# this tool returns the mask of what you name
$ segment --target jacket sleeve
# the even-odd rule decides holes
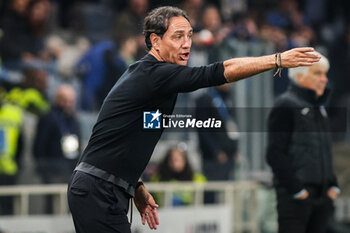
[[[294,124],[293,119],[293,109],[290,107],[285,107],[281,104],[277,103],[270,113],[268,120],[268,140],[267,155],[266,155],[268,164],[271,166],[274,176],[275,182],[276,180],[278,186],[281,186],[287,189],[290,194],[294,194],[302,190],[303,186],[300,181],[296,178],[296,175],[291,165],[292,163],[292,158],[288,154],[288,150],[290,145],[291,137],[293,133],[293,128]]]
[[[153,90],[157,93],[164,95],[171,93],[191,92],[201,88],[221,85],[228,82],[224,76],[224,68],[222,62],[218,62],[206,66],[196,67],[191,67],[173,64],[159,64],[159,68],[154,71],[156,71],[152,76],[152,82]]]

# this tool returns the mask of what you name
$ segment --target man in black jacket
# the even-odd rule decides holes
[[[293,68],[289,70],[289,76],[292,82],[287,92],[277,98],[275,105],[270,114],[268,121],[269,139],[267,153],[267,160],[273,171],[277,198],[277,205],[279,229],[279,233],[319,233],[326,232],[327,222],[331,215],[334,201],[340,191],[337,184],[332,165],[331,140],[329,133],[330,129],[327,114],[323,104],[328,94],[326,87],[328,80],[326,74],[329,68],[328,60],[323,56],[314,66]]]
[[[70,85],[62,85],[57,88],[55,95],[54,103],[50,111],[42,116],[40,118],[37,125],[36,133],[33,145],[33,152],[37,165],[37,170],[41,178],[44,183],[63,183],[68,182],[69,178],[77,163],[80,151],[80,143],[81,139],[80,134],[80,127],[78,119],[76,115],[75,106],[76,92]]]
[[[158,206],[141,181],[140,177],[151,157],[153,151],[163,131],[161,128],[153,130],[143,129],[143,113],[152,112],[152,122],[160,117],[161,113],[168,115],[172,114],[176,101],[178,93],[194,91],[200,88],[219,85],[229,82],[233,82],[283,65],[284,67],[309,66],[320,59],[319,55],[307,54],[313,48],[299,48],[286,51],[278,55],[269,55],[260,57],[236,58],[200,67],[187,67],[192,41],[193,30],[185,12],[177,8],[171,7],[161,7],[155,9],[145,18],[144,27],[145,40],[149,53],[143,58],[129,67],[113,87],[104,101],[90,139],[81,157],[69,184],[68,193],[69,205],[77,233],[86,232],[116,232],[131,233],[130,224],[127,217],[128,205],[129,200],[134,196],[134,202],[142,218],[142,224],[148,223],[150,229],[156,229],[159,222],[157,211]]]

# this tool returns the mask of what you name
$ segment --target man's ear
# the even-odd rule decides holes
[[[150,35],[151,44],[152,42],[152,46],[157,52],[159,49],[159,44],[160,38],[157,34],[153,33]]]

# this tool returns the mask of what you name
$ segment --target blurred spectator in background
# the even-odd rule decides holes
[[[125,35],[135,35],[137,42],[137,52],[136,59],[140,59],[142,57],[146,54],[146,49],[144,39],[144,37],[142,33],[143,29],[143,20],[147,13],[149,9],[149,0],[129,0],[128,8],[119,13],[115,19],[114,23],[112,26],[112,37],[116,41],[122,41],[123,39],[119,37],[125,37]],[[118,46],[122,46],[119,43]]]
[[[6,101],[19,106],[28,111],[37,115],[40,115],[44,113],[49,110],[49,105],[47,101],[47,75],[46,71],[39,67],[33,64],[29,65],[22,70],[23,77],[21,83],[17,84],[2,80],[1,83],[3,87],[2,92],[2,96]]]
[[[247,14],[240,14],[236,13],[232,18],[233,26],[229,34],[229,37],[233,37],[236,38],[241,41],[253,42],[257,42],[260,41],[258,28],[255,21],[252,17]]]
[[[276,51],[281,51],[295,47],[309,46],[313,45],[316,39],[316,36],[314,32],[309,26],[308,20],[303,13],[299,8],[298,1],[294,0],[284,0],[279,2],[278,6],[276,9],[268,11],[266,18],[266,23],[263,27],[262,36],[272,42]]]
[[[56,74],[64,80],[68,80],[70,81],[75,78],[74,67],[75,65],[83,55],[90,47],[90,43],[86,37],[80,36],[70,32],[71,31],[66,31],[68,32],[63,32],[52,34],[45,39],[45,48],[48,54],[55,63],[55,68]]]
[[[216,6],[212,5],[208,5],[204,7],[202,16],[199,19],[201,20],[197,24],[197,32],[193,34],[193,47],[191,50],[190,66],[206,65],[215,61],[219,60],[219,48],[222,42],[229,32],[228,28],[223,26],[222,21],[219,10]]]
[[[209,181],[228,180],[233,180],[233,176],[235,161],[238,155],[238,129],[231,112],[232,102],[230,96],[230,86],[226,84],[216,87],[210,88],[196,99],[196,106],[195,111],[196,118],[204,121],[210,118],[214,118],[217,120],[221,120],[223,128],[226,132],[218,132],[217,130],[197,129],[199,141],[199,148],[202,154],[202,167],[204,174]]]
[[[85,111],[97,111],[99,107],[100,100],[98,100],[98,93],[101,86],[104,80],[105,75],[106,71],[106,65],[104,57],[106,52],[107,51],[116,49],[114,42],[110,41],[103,41],[98,43],[93,46],[82,56],[78,62],[75,67],[75,71],[81,79],[81,87],[82,85],[81,94],[81,104],[80,108]]]
[[[48,24],[50,9],[50,2],[47,0],[32,0],[29,2],[28,9],[28,20],[31,30],[32,34],[40,38],[44,37],[49,30]]]
[[[177,147],[171,147],[168,151],[163,159],[158,166],[156,173],[151,177],[151,182],[166,182],[168,181],[173,182],[182,181],[205,182],[207,179],[201,174],[195,173],[187,157],[187,154],[181,149]],[[193,192],[181,191],[173,194],[173,198],[172,202],[173,206],[178,206],[191,204],[193,201]],[[159,201],[162,197],[159,193],[155,195],[156,201]]]
[[[137,51],[137,41],[135,37],[131,35],[126,35],[120,43],[120,55],[123,59],[125,61],[126,65],[130,65],[134,63],[136,61],[135,58]]]
[[[298,2],[295,0],[280,0],[282,1],[278,1],[276,8],[267,12],[267,22],[271,25],[288,30],[289,30],[293,29],[294,25],[293,24],[293,19],[298,12]]]
[[[132,62],[136,52],[136,48],[135,44],[137,43],[135,37],[125,34],[123,38],[119,36],[120,40],[121,48],[119,49],[114,41],[102,41],[91,47],[82,57],[78,62],[75,67],[77,74],[82,80],[81,109],[87,111],[97,111],[102,104],[104,99],[112,87],[126,69],[127,67],[126,61],[128,62]]]
[[[33,147],[33,153],[36,160],[37,167],[37,171],[44,183],[63,183],[67,182],[76,164],[80,151],[80,128],[75,111],[75,105],[76,95],[74,89],[68,85],[62,85],[57,88],[53,105],[50,111],[39,119],[37,126]]]
[[[20,107],[3,101],[3,99],[0,99],[0,185],[12,185],[16,184],[16,179],[20,169],[20,160],[22,156],[23,141],[22,128],[23,118],[22,120],[23,113],[23,109]],[[13,214],[13,197],[6,197],[1,196],[0,199],[0,215],[9,215]]]
[[[262,39],[265,39],[271,43],[275,51],[283,51],[291,46],[285,31],[282,29],[278,27],[266,24],[262,26],[260,30],[260,37],[261,35]]]
[[[277,197],[277,205],[279,233],[321,233],[326,232],[328,222],[331,218],[333,213],[333,202],[337,197],[340,191],[337,185],[337,180],[333,168],[330,129],[327,112],[323,105],[328,95],[326,87],[328,81],[327,74],[329,67],[328,61],[323,55],[320,61],[309,67],[302,67],[289,69],[289,76],[293,82],[287,92],[278,98],[269,116],[268,123],[269,139],[267,153],[267,161],[272,168]]]
[[[137,57],[141,47],[139,45],[141,36],[142,42],[142,53],[145,54],[144,43],[144,38],[140,30],[136,24],[143,22],[135,20],[128,21],[130,17],[136,17],[129,9],[122,13],[117,19],[112,32],[112,40],[102,41],[93,46],[81,57],[76,66],[77,75],[82,78],[82,85],[81,108],[87,111],[97,111],[100,107],[111,88],[117,81],[121,75],[126,70],[127,66],[133,63]],[[141,18],[147,11],[147,1],[133,1],[130,2],[130,8],[134,4],[138,6],[138,11]]]
[[[43,48],[44,48],[43,40],[48,28],[46,27],[49,14],[50,4],[48,0],[11,0],[6,11],[1,24],[3,32],[3,36],[0,41],[0,52],[5,66],[10,69],[18,69],[21,67],[21,63],[30,61],[34,59],[47,59],[47,56]]]
[[[2,37],[0,37],[0,53],[3,61],[8,63],[12,62],[12,63],[20,61],[22,56],[25,51],[31,50],[32,44],[28,37],[29,30],[29,26],[27,21],[28,9],[28,5],[31,0],[11,0],[6,2],[7,4],[4,11],[0,21],[0,26],[2,30]]]
[[[183,3],[179,6],[182,10],[186,11],[194,31],[194,32],[198,32],[200,25],[201,18],[203,11],[204,1],[202,0],[183,0]]]
[[[115,20],[115,23],[112,29],[113,33],[115,36],[113,37],[117,37],[118,35],[123,33],[123,30],[133,30],[134,34],[141,34],[143,29],[143,20],[147,13],[149,8],[149,4],[148,0],[129,0],[128,3],[128,7],[124,10],[118,14]]]
[[[8,0],[6,1],[1,1],[0,8],[1,6],[1,13],[4,15],[1,15],[1,19],[0,24],[1,27],[8,26],[10,26],[6,24],[10,23],[14,23],[16,22],[19,24],[13,24],[11,25],[13,29],[18,29],[15,27],[21,27],[25,21],[25,17],[27,16],[27,10],[30,0]]]
[[[215,4],[219,3],[219,5],[218,6],[225,20],[228,20],[234,15],[243,13],[247,11],[248,4],[254,5],[254,2],[256,1],[238,0],[225,0],[215,1],[211,0],[211,2]],[[263,1],[258,1],[261,2]]]
[[[50,29],[48,26],[49,15],[50,11],[50,2],[47,0],[31,0],[28,9],[28,21],[30,26],[32,41],[33,42],[32,46],[36,50],[26,52],[23,57],[24,61],[28,61],[36,59],[44,61],[50,60],[50,56],[45,49],[44,44],[45,35],[46,36]]]
[[[135,62],[135,58],[137,55],[138,44],[137,37],[133,34],[129,34],[128,32],[124,32],[124,34],[120,35],[117,39],[115,47],[108,49],[104,52],[103,59],[105,67],[105,71],[103,77],[101,85],[97,91],[97,103],[100,108],[105,98],[111,89],[125,71],[129,65]]]

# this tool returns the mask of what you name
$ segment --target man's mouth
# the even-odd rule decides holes
[[[188,52],[186,53],[181,53],[180,55],[180,59],[184,61],[187,61],[189,58],[190,53]]]

